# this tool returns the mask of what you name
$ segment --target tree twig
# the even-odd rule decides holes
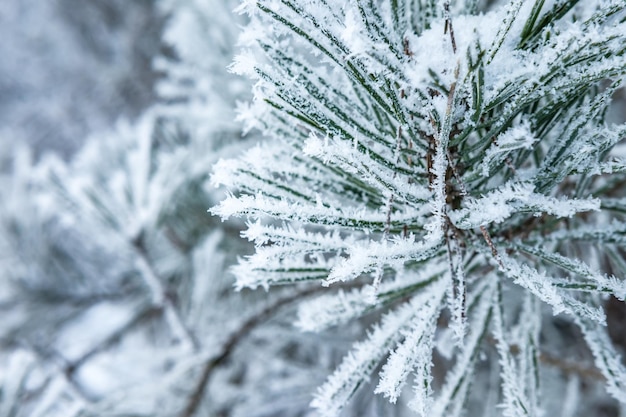
[[[311,287],[286,297],[279,299],[242,323],[242,324],[235,332],[234,331],[223,345],[221,351],[215,356],[207,361],[203,368],[200,376],[185,408],[179,415],[179,417],[191,417],[196,413],[198,409],[207,386],[214,370],[227,360],[232,354],[237,346],[257,327],[268,320],[273,316],[282,308],[292,303],[321,291],[327,291],[326,287]]]
[[[604,375],[597,369],[593,367],[584,366],[580,364],[566,361],[559,357],[549,354],[545,352],[541,352],[539,356],[539,360],[544,363],[558,368],[564,372],[570,374],[576,374],[580,376],[601,381],[605,381]]]
[[[444,4],[444,15],[445,21],[444,34],[449,32],[453,53],[456,54],[457,50],[456,40],[455,37],[449,8],[451,3],[447,0]]]

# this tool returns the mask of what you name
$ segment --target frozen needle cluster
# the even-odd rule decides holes
[[[239,9],[251,19],[241,39],[242,51],[230,68],[255,80],[253,102],[240,105],[239,117],[249,128],[260,128],[269,139],[238,158],[217,163],[212,181],[234,192],[211,211],[223,217],[244,216],[252,219],[244,236],[256,243],[256,253],[242,260],[235,270],[239,288],[289,284],[330,286],[326,295],[301,303],[299,326],[316,332],[376,312],[382,317],[344,359],[317,394],[312,404],[324,416],[337,416],[373,372],[381,376],[375,391],[396,402],[408,381],[414,393],[409,405],[422,416],[458,416],[475,393],[486,391],[471,384],[482,351],[495,358],[501,384],[490,387],[501,409],[486,401],[487,415],[499,411],[505,416],[539,416],[543,411],[540,381],[545,336],[542,332],[546,307],[578,325],[612,396],[626,404],[626,371],[606,333],[603,300],[612,295],[623,302],[626,295],[625,163],[615,150],[626,135],[626,125],[610,123],[605,116],[626,76],[626,5],[622,0],[585,2],[573,0],[504,1],[486,11],[478,1],[262,0],[243,2]],[[446,369],[433,374],[434,349],[449,330]]]

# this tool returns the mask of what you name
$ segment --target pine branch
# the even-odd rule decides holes
[[[252,19],[245,37],[258,42],[236,60],[233,69],[256,80],[255,101],[241,116],[251,125],[259,126],[272,144],[258,148],[238,159],[218,163],[214,183],[228,186],[233,193],[211,212],[223,217],[244,216],[254,219],[247,237],[256,243],[256,252],[235,267],[239,287],[269,287],[304,281],[317,281],[328,286],[356,280],[374,283],[369,289],[322,297],[301,307],[301,327],[317,330],[356,318],[370,311],[394,308],[350,353],[317,395],[314,404],[325,416],[336,416],[385,356],[390,355],[389,366],[383,368],[379,389],[395,402],[410,370],[417,372],[415,409],[423,414],[459,416],[481,388],[469,384],[481,343],[488,328],[495,333],[502,388],[492,395],[503,400],[506,415],[537,415],[539,408],[539,363],[555,361],[540,353],[539,338],[542,302],[584,326],[587,321],[604,324],[604,313],[594,301],[595,295],[623,295],[623,282],[602,271],[620,263],[613,258],[625,246],[622,196],[623,164],[611,152],[624,136],[624,127],[609,125],[606,115],[626,74],[624,5],[615,1],[581,2],[565,0],[551,3],[510,0],[481,15],[477,2],[426,1],[354,2],[263,0],[242,5]],[[439,309],[402,309],[422,296],[437,300],[444,293],[447,303],[445,328],[454,331],[458,343],[447,352],[454,365],[446,374],[440,392],[431,392],[428,355],[432,348],[427,324],[437,323]],[[612,375],[611,349],[600,334],[589,331],[586,336],[612,395],[623,401],[619,389],[625,383],[621,371]],[[519,309],[519,323],[508,325]],[[519,352],[510,352],[509,338]],[[279,221],[263,227],[259,221]]]
[[[319,0],[304,4],[269,0],[246,6],[253,19],[249,35],[259,40],[261,57],[239,59],[235,69],[258,80],[257,102],[269,104],[250,119],[263,120],[264,134],[283,140],[270,150],[219,165],[216,181],[240,191],[212,211],[222,216],[245,215],[257,219],[268,215],[285,223],[256,235],[257,252],[235,268],[241,286],[268,286],[315,279],[329,285],[366,276],[373,281],[373,291],[356,291],[306,304],[301,313],[302,327],[318,329],[388,306],[387,288],[397,288],[410,300],[440,288],[434,284],[411,286],[404,274],[420,276],[420,270],[446,271],[433,282],[445,282],[450,323],[458,338],[457,364],[434,404],[434,415],[460,414],[469,391],[469,377],[485,328],[494,325],[502,370],[503,397],[508,415],[535,415],[538,408],[538,361],[539,299],[572,317],[604,323],[604,315],[585,294],[621,292],[622,283],[591,268],[592,262],[580,262],[555,252],[568,239],[576,244],[622,245],[621,224],[594,230],[579,227],[589,219],[602,225],[608,208],[619,213],[620,202],[590,197],[602,182],[603,191],[616,189],[617,182],[604,181],[607,175],[620,175],[619,161],[605,159],[623,133],[604,122],[618,80],[605,90],[600,83],[605,79],[623,80],[624,29],[623,8],[610,2],[576,8],[576,18],[569,22],[576,1],[558,1],[546,11],[542,0],[525,7],[522,1],[514,0],[484,15],[477,15],[477,2],[392,2],[387,9],[370,0],[343,5]],[[362,380],[387,352],[394,352],[379,386],[394,402],[409,368],[416,367],[420,392],[413,406],[427,415],[431,396],[425,370],[428,334],[411,333],[401,306],[352,351],[321,391],[313,404],[330,417],[342,409]],[[523,314],[528,320],[509,330],[501,289],[494,299],[494,281],[510,284],[523,296]],[[510,333],[519,339],[519,355],[512,355],[504,343]],[[569,281],[552,275],[557,270],[583,278]],[[607,364],[607,354],[597,345],[597,361]],[[295,154],[285,169],[272,166]],[[399,352],[421,352],[403,361]],[[324,323],[313,323],[315,307]],[[609,386],[618,387],[622,380],[613,377]],[[389,329],[405,332],[399,340]],[[288,230],[295,223],[301,232]],[[264,25],[278,28],[267,32]]]

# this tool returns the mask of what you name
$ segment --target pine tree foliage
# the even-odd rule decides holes
[[[36,416],[168,416],[219,415],[226,412],[239,416],[296,415],[308,409],[312,389],[326,376],[325,364],[339,342],[329,341],[321,347],[314,337],[303,338],[275,316],[308,294],[296,291],[242,294],[231,291],[232,279],[224,272],[238,254],[251,251],[239,237],[239,224],[223,224],[206,212],[223,195],[208,185],[209,169],[219,158],[249,145],[232,119],[236,99],[243,99],[247,82],[227,73],[238,25],[231,10],[236,6],[220,0],[209,2],[162,1],[161,6],[170,19],[164,38],[177,53],[156,63],[167,75],[158,90],[163,99],[134,123],[120,122],[113,132],[96,134],[70,162],[51,155],[36,162],[28,149],[2,149],[0,184],[0,314],[0,415],[9,417]],[[216,52],[215,33],[220,33],[223,40]],[[280,397],[289,394],[289,402]]]
[[[270,139],[236,158],[217,163],[212,183],[234,191],[211,211],[218,216],[251,218],[244,236],[256,244],[256,253],[241,260],[234,270],[240,289],[292,284],[330,286],[329,293],[301,304],[298,325],[305,330],[319,331],[377,311],[383,318],[354,346],[311,402],[323,416],[337,416],[372,373],[380,373],[376,391],[395,403],[408,382],[414,392],[410,407],[423,416],[460,416],[476,389],[472,383],[481,351],[498,357],[500,388],[492,387],[504,416],[537,416],[543,412],[540,384],[542,364],[542,324],[550,320],[545,305],[553,315],[563,314],[580,328],[612,397],[626,404],[626,370],[606,334],[602,301],[609,296],[626,298],[624,191],[626,165],[615,148],[625,138],[626,126],[607,121],[607,113],[626,74],[626,8],[623,1],[507,0],[487,11],[478,1],[262,0],[242,2],[239,10],[251,19],[240,41],[243,50],[230,68],[255,80],[253,101],[239,107],[239,117],[248,129],[258,128]],[[435,379],[432,364],[439,336],[451,331],[451,367]]]
[[[562,416],[597,415],[593,407],[615,407],[595,385],[624,403],[625,367],[605,331],[603,301],[625,298],[623,125],[611,125],[609,115],[624,76],[624,2],[570,0],[495,2],[278,0],[241,3],[239,10],[248,16],[232,16],[233,2],[160,0],[159,7],[168,18],[163,40],[173,49],[154,63],[165,75],[157,90],[162,100],[138,120],[92,138],[70,162],[48,157],[38,161],[3,130],[0,149],[0,416],[275,416],[320,415],[390,416],[425,415],[540,415],[557,409]],[[209,170],[218,158],[234,156],[217,163],[212,182],[228,185],[233,192],[213,211],[249,217],[243,236],[258,247],[233,268],[239,289],[261,287],[269,290],[233,292],[225,267],[254,249],[238,237],[242,223],[222,223],[205,212],[224,195],[208,186]],[[250,20],[232,69],[252,75],[256,85],[225,72],[240,25]],[[247,132],[259,127],[269,139],[253,147],[256,136],[240,139],[240,121]],[[310,411],[311,393],[328,378],[315,396]],[[291,330],[293,320],[306,334]]]

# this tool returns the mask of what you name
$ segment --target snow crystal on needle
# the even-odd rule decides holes
[[[256,73],[255,69],[258,61],[252,52],[248,51],[244,51],[234,57],[232,64],[228,66],[228,70],[233,73],[240,75],[244,75],[256,78]]]
[[[600,210],[600,199],[559,199],[542,195],[534,192],[534,185],[529,183],[521,183],[509,182],[481,198],[471,200],[465,208],[453,211],[449,214],[451,219],[458,228],[469,229],[493,223],[501,223],[515,213],[526,211],[534,212],[536,214],[545,213],[560,217],[570,217],[579,212]]]
[[[346,10],[345,21],[345,27],[341,34],[342,39],[354,55],[365,53],[369,49],[366,41],[367,37],[363,35],[364,31],[363,22],[360,17],[355,16],[355,11],[351,8]]]

